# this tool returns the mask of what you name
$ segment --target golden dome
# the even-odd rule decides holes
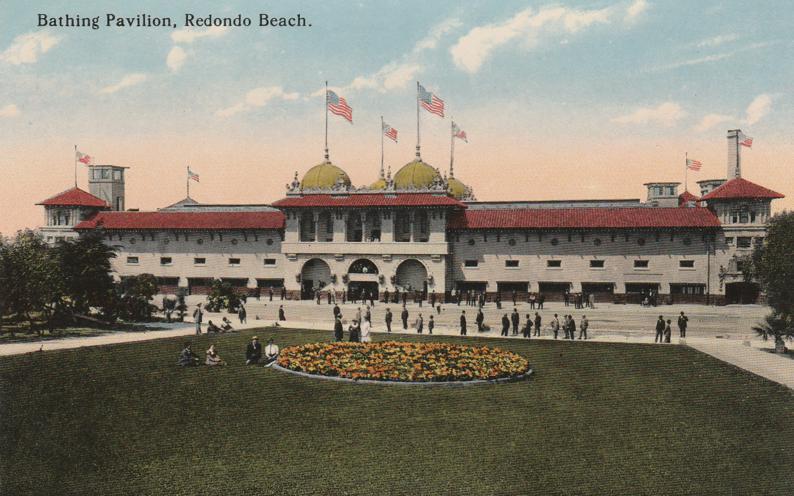
[[[385,179],[381,178],[375,182],[370,185],[369,189],[374,190],[385,190],[386,188],[386,183]]]
[[[414,160],[401,168],[394,176],[394,183],[395,189],[420,189],[429,188],[437,178],[440,178],[438,171],[428,164],[420,160]]]
[[[301,184],[301,189],[332,189],[340,178],[346,186],[351,186],[351,182],[349,176],[340,168],[327,161],[319,164],[309,169],[303,177]]]
[[[452,196],[457,199],[460,200],[467,196],[467,189],[466,185],[457,179],[453,177],[448,179],[448,189]]]

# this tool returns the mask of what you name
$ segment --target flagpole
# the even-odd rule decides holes
[[[325,161],[329,162],[328,136],[328,83],[329,82],[325,81],[325,92],[324,96],[325,114],[325,147],[324,152]]]
[[[451,145],[450,160],[449,177],[450,179],[454,177],[454,167],[453,169],[454,161],[454,129],[455,123],[454,125],[454,120],[451,119]]]
[[[685,152],[685,191],[688,191],[688,152]]]
[[[420,122],[419,99],[419,89],[420,85],[418,81],[417,82],[416,108],[417,122],[417,135],[416,156],[416,160],[421,161],[420,148]]]
[[[381,118],[381,130],[380,134],[381,140],[381,156],[380,177],[381,179],[385,178],[384,169],[384,120],[382,115]]]
[[[77,177],[77,145],[74,145],[74,184],[76,188],[78,184]]]
[[[190,165],[186,166],[186,173],[187,171],[186,178],[186,198],[188,198],[190,197],[189,193],[190,179],[190,173],[189,166]]]

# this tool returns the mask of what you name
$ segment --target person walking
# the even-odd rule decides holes
[[[193,313],[193,317],[195,322],[195,334],[200,336],[201,332],[201,326],[203,318],[203,311],[201,307],[201,303],[198,303],[196,308]]]
[[[507,315],[508,314],[504,314],[502,318],[502,329],[501,336],[508,336],[509,334],[510,325],[510,321]]]
[[[688,317],[681,310],[677,323],[679,330],[680,338],[686,338],[686,334],[688,325]]]
[[[575,320],[572,315],[569,315],[569,339],[571,340],[575,340],[576,336],[575,337],[576,331],[576,325]]]
[[[544,309],[545,296],[546,295],[540,294],[537,299],[538,307],[536,308],[540,309]]]
[[[671,343],[671,335],[672,331],[671,324],[671,319],[666,320],[666,325],[664,331],[664,342],[667,343]]]
[[[517,303],[517,293],[514,289],[512,292],[512,302],[514,306],[515,307]]]
[[[587,330],[589,326],[589,322],[586,316],[584,314],[581,319],[580,326],[579,340],[583,339],[586,340],[588,339],[587,334]]]
[[[530,293],[529,298],[530,309],[535,309],[536,301],[536,297],[535,293]]]
[[[428,327],[428,333],[432,335],[435,324],[434,318],[432,314],[429,316]]]
[[[401,317],[403,326],[403,330],[407,330],[408,328],[408,322],[409,314],[405,305],[404,303],[401,315]]]
[[[484,315],[481,308],[480,310],[479,308],[476,318],[476,323],[478,332],[483,332],[484,328],[483,330]]]
[[[526,321],[525,325],[523,329],[523,337],[529,339],[530,339],[532,332],[533,321],[532,320],[531,314],[526,314]]]
[[[361,321],[362,315],[360,307],[357,307],[357,308],[354,319],[355,319],[355,321],[360,323]]]
[[[502,302],[501,293],[499,292],[497,292],[496,299],[496,305],[498,310],[501,310],[502,306]]]
[[[569,323],[569,317],[566,313],[563,318],[562,326],[564,334],[564,338],[566,341],[569,337],[569,328],[570,330]]]
[[[435,307],[436,299],[437,298],[436,295],[435,291],[433,291],[430,296],[430,301],[431,307]]]
[[[512,333],[514,336],[518,335],[520,320],[520,316],[517,310],[518,309],[514,307],[511,317],[512,329]]]
[[[541,329],[542,319],[538,312],[535,312],[535,317],[534,321],[535,327],[535,336],[539,337],[541,334]]]
[[[552,330],[553,334],[555,340],[558,339],[558,335],[560,326],[560,321],[559,323],[558,315],[555,313],[550,325]]]
[[[419,313],[418,316],[416,323],[416,327],[418,335],[423,333],[424,321],[421,313]]]
[[[245,324],[247,319],[247,313],[244,305],[240,303],[238,311],[238,317],[240,324]]]
[[[334,318],[338,317],[341,313],[341,310],[339,306],[335,304],[333,308],[333,314]]]
[[[371,323],[371,309],[369,305],[368,307],[367,305],[366,310],[364,317],[364,320]]]
[[[334,329],[334,339],[338,342],[343,341],[343,325],[341,319],[341,314],[335,316]]]
[[[388,304],[389,302],[389,292],[387,288],[384,292],[383,301],[384,303]]]
[[[286,321],[285,312],[282,304],[279,306],[278,315],[278,320],[281,321]]]
[[[660,315],[656,323],[656,327],[655,343],[662,343],[663,341],[665,326],[665,322],[662,315]]]
[[[460,317],[460,335],[465,336],[467,335],[467,318],[466,320],[465,310],[463,310]]]
[[[387,307],[385,316],[385,320],[387,331],[387,333],[391,333],[391,327],[393,316],[391,311],[389,307]]]

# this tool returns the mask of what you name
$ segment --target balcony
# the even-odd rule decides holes
[[[416,242],[412,243],[396,242],[284,242],[281,246],[282,253],[289,254],[334,254],[341,253],[347,255],[379,255],[383,254],[400,255],[448,255],[448,244],[445,240],[441,242]]]

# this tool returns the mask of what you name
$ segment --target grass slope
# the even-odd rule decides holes
[[[794,399],[789,390],[684,347],[522,341],[466,340],[500,346],[527,356],[536,372],[531,381],[464,388],[412,388],[342,384],[301,378],[241,363],[244,346],[252,331],[240,334],[194,339],[194,349],[201,354],[213,341],[231,365],[221,369],[183,369],[173,366],[182,341],[175,339],[16,356],[0,359],[0,494],[462,494],[792,494]],[[281,346],[328,339],[330,333],[286,330],[259,332],[261,338],[275,333]]]

